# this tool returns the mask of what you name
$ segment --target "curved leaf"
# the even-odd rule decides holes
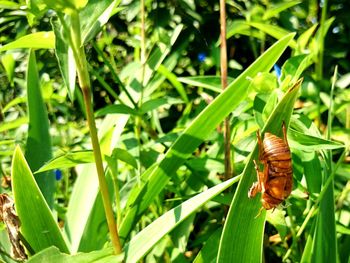
[[[51,31],[47,31],[49,32],[39,32],[26,35],[12,42],[1,47],[0,48],[0,52],[9,50],[14,49],[26,48],[43,49],[51,49],[55,48],[55,37],[53,32]]]
[[[16,210],[21,223],[21,232],[24,238],[35,252],[38,252],[51,246],[56,246],[63,252],[68,253],[68,248],[60,230],[54,219],[48,206],[43,196],[38,187],[27,163],[19,147],[17,146],[14,153],[12,164],[12,183]]]
[[[35,54],[32,50],[29,56],[27,75],[27,88],[29,124],[27,141],[26,143],[25,156],[32,171],[36,170],[52,157],[51,142],[51,137],[49,131],[49,123],[47,109],[42,97]],[[44,172],[46,173],[36,174],[35,178],[50,208],[53,208],[55,187],[55,175],[51,172]]]

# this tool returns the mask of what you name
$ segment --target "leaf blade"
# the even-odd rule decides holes
[[[14,152],[11,171],[12,177],[13,192],[15,201],[16,210],[21,223],[21,232],[34,251],[38,252],[51,246],[56,246],[63,252],[68,253],[69,251],[66,243],[59,229],[43,196],[38,187],[27,163],[18,145]]]

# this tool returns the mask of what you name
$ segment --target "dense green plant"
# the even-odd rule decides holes
[[[223,92],[220,85],[219,27],[218,1],[135,1],[125,2],[109,0],[37,0],[24,2],[0,1],[1,25],[0,68],[0,156],[3,181],[1,193],[9,193],[14,199],[21,226],[21,234],[31,262],[177,262],[339,262],[349,262],[349,252],[349,136],[350,122],[349,63],[346,57],[348,20],[343,2],[334,3],[311,1],[227,1],[227,34],[229,69],[228,87]],[[259,198],[247,199],[247,191],[256,177],[253,161],[257,159],[256,130],[282,135],[281,126],[283,121],[289,126],[288,137],[293,156],[294,188],[284,207],[256,216],[261,206]],[[230,113],[232,178],[224,182],[224,142],[220,125]],[[4,227],[1,232],[0,257],[7,262],[13,262],[10,256],[11,247]],[[117,232],[111,222],[117,222]]]

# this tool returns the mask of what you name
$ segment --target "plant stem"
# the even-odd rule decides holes
[[[227,56],[226,33],[226,17],[225,0],[220,0],[220,22],[221,38],[220,57],[221,79],[222,88],[225,89],[227,86]],[[224,122],[224,142],[225,164],[225,180],[228,180],[231,176],[232,171],[231,170],[231,154],[230,145],[231,147],[230,140],[230,116],[227,116]]]
[[[90,89],[86,87],[82,87],[82,90],[84,98],[88,123],[90,132],[95,160],[98,177],[101,194],[107,221],[111,238],[112,243],[117,254],[121,253],[121,246],[116,225],[109,196],[108,188],[104,172],[101,151],[97,134],[97,132],[92,106],[92,101]]]
[[[71,25],[69,29],[69,39],[72,49],[77,69],[79,84],[82,91],[85,105],[87,121],[88,123],[93,150],[98,177],[99,185],[106,217],[112,243],[116,254],[121,253],[122,249],[112,208],[109,195],[108,188],[104,172],[101,150],[98,138],[92,103],[91,87],[89,74],[87,64],[84,48],[81,42],[80,24],[78,11],[71,14]],[[61,16],[61,21],[67,31],[68,30],[67,26]]]
[[[324,47],[325,29],[325,25],[327,13],[328,0],[324,0],[323,3],[321,14],[320,28],[319,45],[319,60],[317,64],[316,65],[317,69],[316,70],[317,76],[319,80],[322,80],[323,76],[323,65]]]

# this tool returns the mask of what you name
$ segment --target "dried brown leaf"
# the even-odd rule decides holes
[[[5,223],[10,241],[12,246],[12,257],[17,260],[21,260],[28,259],[24,248],[20,242],[20,234],[19,230],[20,226],[20,222],[14,208],[14,203],[12,199],[6,194],[0,194],[0,221],[3,221]]]

